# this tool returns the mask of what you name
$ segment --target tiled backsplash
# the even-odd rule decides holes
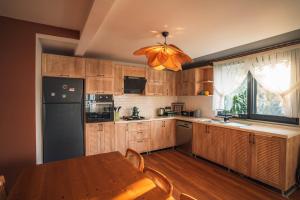
[[[172,97],[168,96],[146,96],[131,94],[126,94],[128,95],[119,96],[115,96],[114,99],[115,106],[123,106],[120,110],[120,116],[127,116],[132,114],[132,109],[134,106],[138,107],[140,112],[140,116],[143,116],[148,118],[155,117],[157,112],[157,109],[161,107],[171,106],[171,103],[176,102],[177,102],[177,98],[176,96]]]
[[[202,117],[213,117],[212,106],[212,96],[182,96],[178,97],[174,96],[173,97],[167,96],[145,96],[133,94],[128,94],[121,96],[114,96],[115,106],[122,106],[120,112],[120,116],[126,116],[132,114],[132,108],[135,106],[139,108],[140,112],[140,116],[144,116],[148,118],[157,116],[157,109],[161,107],[171,106],[171,103],[176,102],[184,102],[186,106],[186,110],[193,110],[200,109]]]
[[[212,110],[212,96],[179,96],[177,100],[179,101],[177,102],[184,102],[186,110],[191,111],[195,111],[193,110],[200,109],[201,111],[201,116],[204,117],[208,117],[210,118],[214,116],[214,114]]]

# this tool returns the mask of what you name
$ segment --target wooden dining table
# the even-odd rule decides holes
[[[173,199],[172,197],[168,197],[166,193],[154,184],[154,182],[128,162],[120,152],[112,152],[108,153],[82,157],[60,161],[53,162],[34,166],[24,169],[19,176],[14,186],[8,196],[8,200],[95,200],[106,200],[110,199],[115,200],[138,199],[148,200]]]

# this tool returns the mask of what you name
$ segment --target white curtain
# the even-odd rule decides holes
[[[251,73],[258,83],[266,90],[270,92],[275,94],[280,95],[283,101],[283,108],[285,116],[290,117],[299,117],[300,113],[299,108],[300,101],[299,97],[300,75],[300,49],[291,49],[293,50],[279,51],[274,51],[249,57],[245,60],[249,68]]]
[[[217,63],[214,63],[214,91],[213,104],[214,110],[221,109],[225,109],[224,100],[225,96],[230,94],[236,90],[242,83],[245,79],[249,70],[246,66],[244,61],[233,61],[225,63],[221,62]]]
[[[224,109],[224,97],[233,92],[240,86],[246,77],[249,70],[258,83],[266,90],[270,92],[281,96],[283,100],[283,108],[285,116],[290,117],[300,117],[300,49],[299,46],[294,48],[282,49],[275,50],[264,53],[243,57],[236,61],[231,60],[214,63],[214,86],[213,109]]]

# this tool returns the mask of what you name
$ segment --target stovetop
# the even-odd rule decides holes
[[[145,119],[145,117],[139,116],[123,116],[122,119],[127,121],[134,120],[141,120]]]

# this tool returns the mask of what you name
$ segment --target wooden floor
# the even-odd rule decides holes
[[[158,170],[165,174],[172,182],[174,186],[174,197],[178,199],[180,193],[184,192],[193,196],[201,200],[284,200],[280,193],[272,190],[258,183],[234,173],[226,171],[226,169],[201,159],[195,159],[172,150],[166,150],[164,151],[156,152],[149,155],[143,155],[145,162],[145,166],[148,166]],[[300,192],[298,191],[289,197],[292,200],[300,200]]]

